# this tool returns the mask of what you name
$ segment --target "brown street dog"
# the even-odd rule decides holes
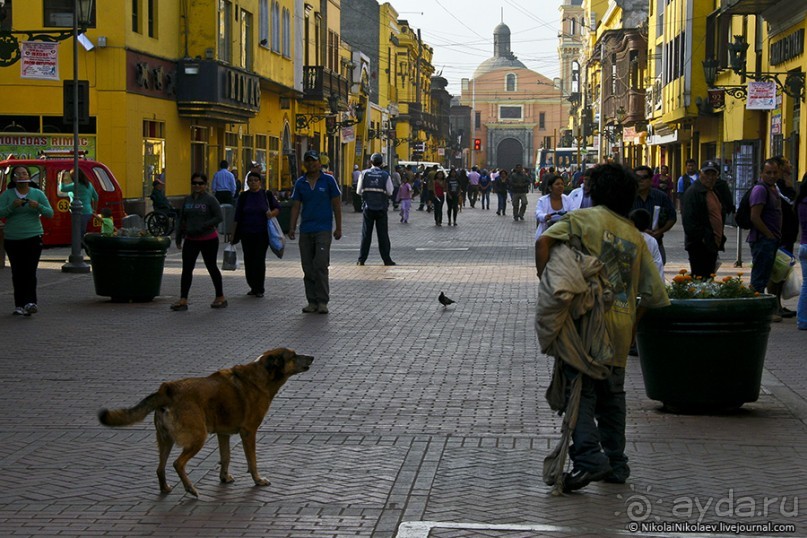
[[[240,434],[250,473],[256,485],[270,485],[269,480],[261,477],[257,469],[256,452],[256,434],[274,397],[282,386],[291,376],[308,370],[313,361],[313,357],[298,354],[287,348],[278,348],[264,352],[255,362],[218,371],[205,378],[187,378],[162,384],[158,391],[148,396],[133,407],[100,411],[98,417],[102,424],[114,427],[130,425],[142,421],[153,410],[159,450],[159,462],[157,473],[161,492],[168,493],[173,489],[166,482],[165,467],[174,443],[184,449],[173,465],[187,492],[198,497],[198,492],[186,474],[185,466],[190,459],[201,450],[209,434],[217,433],[221,460],[220,479],[223,484],[234,480],[228,471],[230,460],[230,435]]]

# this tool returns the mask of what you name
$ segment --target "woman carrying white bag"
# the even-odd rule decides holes
[[[248,190],[240,194],[237,201],[235,212],[235,228],[231,244],[242,243],[243,257],[243,265],[249,290],[246,294],[259,298],[264,296],[265,290],[265,264],[266,254],[269,247],[269,234],[267,226],[270,219],[276,218],[280,211],[279,203],[271,192],[262,188],[261,174],[252,171],[247,178]]]

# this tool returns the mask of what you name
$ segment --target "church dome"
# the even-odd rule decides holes
[[[509,27],[502,22],[494,28],[494,56],[486,60],[478,66],[474,73],[475,79],[494,70],[507,69],[527,68],[510,50],[510,37],[511,33]]]

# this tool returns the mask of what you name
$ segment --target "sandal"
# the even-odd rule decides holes
[[[216,309],[220,309],[227,308],[228,304],[228,302],[226,299],[222,301],[215,301],[211,303],[210,307]]]
[[[188,309],[188,304],[186,303],[182,303],[178,302],[171,305],[170,304],[170,309],[173,311],[187,311]]]

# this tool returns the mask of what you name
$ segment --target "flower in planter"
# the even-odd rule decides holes
[[[666,286],[667,292],[670,299],[705,299],[728,298],[747,298],[756,297],[760,294],[743,283],[742,279],[743,273],[739,273],[735,276],[726,276],[719,280],[715,280],[717,275],[713,274],[707,279],[690,275],[686,270],[682,269],[679,274],[674,277],[671,283]]]

